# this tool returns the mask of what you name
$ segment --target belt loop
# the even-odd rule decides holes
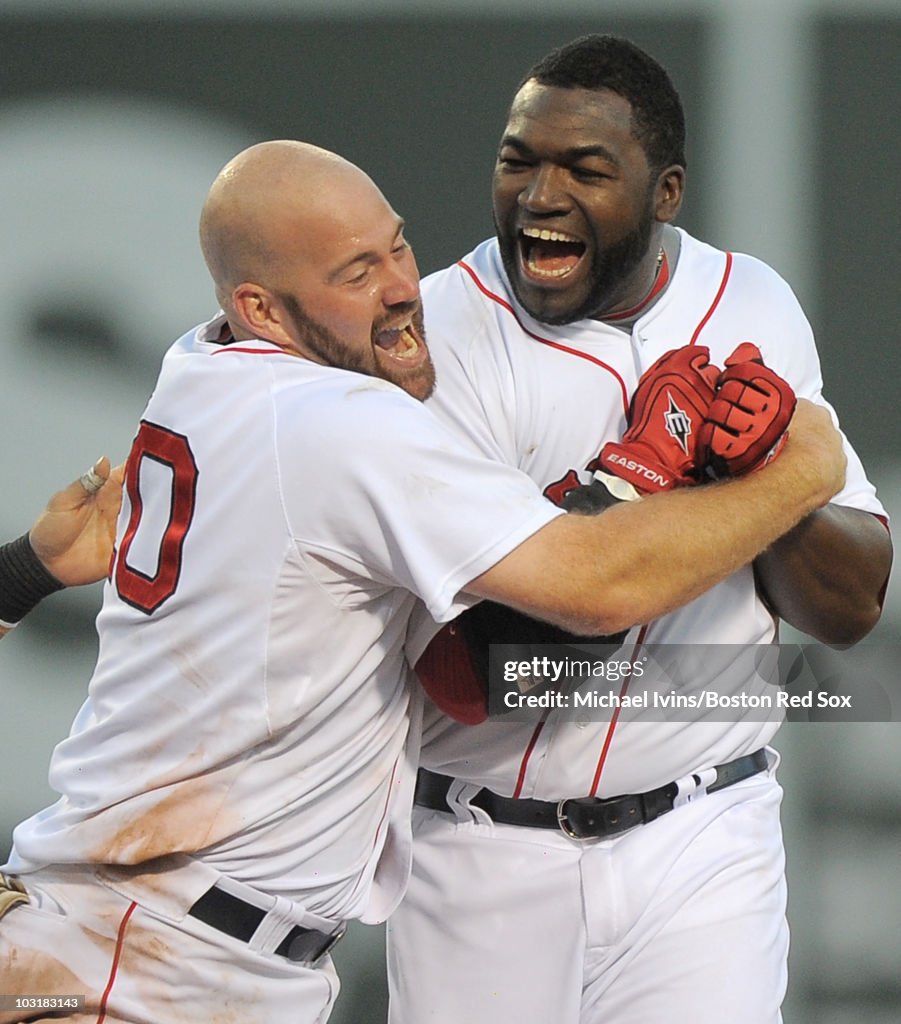
[[[296,909],[292,903],[284,897],[276,895],[274,904],[265,915],[248,943],[249,948],[264,954],[271,953],[276,950],[282,941],[296,924]]]
[[[701,770],[647,792],[602,798],[580,797],[554,801],[500,796],[489,789],[420,768],[414,800],[416,804],[441,812],[452,812],[459,823],[498,824],[561,830],[572,839],[610,838],[639,824],[652,822],[662,814],[751,777],[773,766],[767,750],[761,749],[717,766]]]
[[[485,825],[493,825],[493,819],[485,810],[470,802],[482,790],[481,786],[455,779],[449,785],[446,798],[449,810],[455,814],[458,822],[465,823],[473,823]]]
[[[673,800],[674,809],[685,805],[707,794],[707,790],[717,779],[717,768],[709,768],[702,771],[682,777],[675,782],[677,793]]]

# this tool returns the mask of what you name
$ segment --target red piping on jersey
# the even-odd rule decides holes
[[[721,299],[724,292],[731,273],[733,258],[731,252],[725,252],[726,261],[722,279],[718,290],[709,308],[697,327],[688,345],[694,345],[703,329],[712,316]]]
[[[541,343],[588,361],[612,374],[619,384],[622,394],[624,414],[628,412],[629,405],[628,393],[625,383],[616,370],[601,360],[578,350],[535,334],[524,326],[512,305],[503,298],[490,290],[482,283],[473,269],[461,259],[457,264],[468,273],[478,288],[484,295],[504,308],[513,316],[521,330],[528,336]]]
[[[619,383],[622,391],[624,412],[628,416],[629,400],[625,383],[617,372],[604,362],[577,350],[542,337],[525,328],[511,304],[490,290],[482,283],[474,270],[462,259],[456,264],[467,272],[477,287],[484,295],[504,308],[512,315],[523,332],[539,342],[589,361],[610,372]],[[710,306],[695,330],[689,343],[693,345],[712,316],[721,300],[731,273],[733,259],[731,252],[726,252],[724,272],[718,289]],[[605,737],[589,795],[595,796],[619,718],[620,710],[619,704],[614,712]],[[537,724],[522,759],[513,796],[517,799],[521,796],[529,761],[545,724],[543,719]],[[645,625],[641,629],[636,642],[635,653],[639,651],[649,626]],[[631,672],[624,680],[619,696],[625,696],[631,678]]]
[[[241,347],[237,347],[233,345],[223,347],[209,354],[214,356],[220,354],[238,352],[247,354],[274,355],[284,354],[284,350],[278,348],[274,349],[264,349]]]
[[[631,669],[625,676],[621,688],[618,702],[610,721],[599,758],[589,795],[592,797],[596,797],[598,787],[620,714],[622,703],[622,698],[625,696],[631,682],[632,674]],[[633,652],[632,659],[636,657],[641,648],[649,625],[644,625],[640,629]]]
[[[589,795],[595,796],[602,772],[613,737],[620,713],[622,700],[628,689],[631,678],[631,671],[625,677],[620,692],[620,700],[608,727]],[[520,798],[530,758],[543,728],[546,723],[546,719],[542,719],[536,726],[522,759],[513,795],[513,799]],[[645,625],[640,628],[633,652],[633,659],[639,653],[649,626]]]
[[[520,797],[525,778],[528,762],[536,744],[539,736],[545,724],[545,720],[543,719],[537,725],[525,752],[521,763],[515,789],[513,793],[513,798],[515,799]]]
[[[125,932],[130,919],[138,904],[133,901],[129,906],[123,917],[119,927],[113,961],[108,982],[100,1002],[99,1011],[96,1024],[103,1024],[106,1017],[107,1002],[116,978],[124,942]]]

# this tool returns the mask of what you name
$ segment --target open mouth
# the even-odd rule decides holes
[[[412,362],[425,351],[412,324],[408,324],[404,326],[386,329],[376,332],[373,339],[376,346],[388,354],[392,358],[402,362]]]
[[[531,277],[544,280],[550,280],[566,278],[574,272],[581,262],[586,250],[585,244],[575,237],[559,231],[526,227],[520,232],[520,245],[521,261],[524,268]]]

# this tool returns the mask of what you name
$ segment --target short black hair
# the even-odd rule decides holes
[[[552,51],[535,64],[520,83],[520,87],[533,80],[543,85],[562,88],[609,89],[626,99],[632,107],[634,133],[643,146],[650,166],[655,173],[675,163],[685,168],[685,121],[681,100],[666,70],[653,58],[629,40],[612,35],[592,34],[577,39]]]

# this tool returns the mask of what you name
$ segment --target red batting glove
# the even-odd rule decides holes
[[[698,456],[704,475],[717,479],[744,475],[760,468],[779,454],[788,437],[787,428],[795,409],[796,397],[790,385],[763,363],[759,348],[746,341],[738,346],[726,361],[718,383],[717,391],[698,436]]]
[[[631,400],[628,418],[629,425],[620,442],[607,442],[601,451],[598,462],[603,470],[629,482],[641,493],[650,493],[698,483],[699,473],[696,458],[698,433],[714,397],[716,382],[720,375],[718,368],[709,362],[709,350],[702,346],[686,346],[669,352],[656,361],[642,376]]]

